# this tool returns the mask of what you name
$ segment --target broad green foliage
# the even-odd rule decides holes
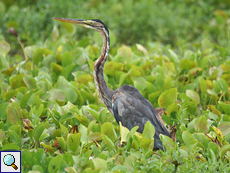
[[[196,2],[182,1],[176,7],[174,1],[157,1],[148,1],[143,0],[139,3],[129,0],[124,2],[108,1],[111,6],[108,13],[108,4],[90,1],[81,6],[83,2],[77,1],[74,6],[70,5],[65,6],[66,2],[55,1],[49,9],[44,10],[45,5],[37,1],[38,9],[43,9],[40,13],[34,13],[25,20],[19,8],[27,4],[26,0],[16,2],[3,0],[0,4],[0,14],[7,12],[9,19],[2,17],[5,24],[0,33],[0,150],[22,150],[22,172],[30,172],[137,172],[141,170],[145,172],[214,172],[219,171],[230,172],[230,70],[229,47],[225,46],[229,36],[226,32],[228,27],[229,15],[224,9],[210,13],[208,10],[221,6],[219,2],[200,2],[199,6],[206,10],[204,18],[200,18],[205,12],[197,8]],[[93,63],[100,55],[102,37],[97,33],[93,33],[88,38],[85,29],[64,23],[51,23],[51,17],[66,17],[76,11],[82,18],[86,18],[83,12],[85,8],[90,8],[89,15],[100,18],[111,28],[111,45],[110,54],[104,68],[104,77],[109,87],[114,90],[125,84],[131,85],[137,88],[144,97],[148,99],[155,108],[165,108],[161,117],[167,128],[177,124],[176,142],[167,136],[159,135],[166,151],[153,151],[155,129],[150,122],[146,122],[143,134],[137,132],[137,126],[130,130],[117,123],[112,114],[108,111],[99,98],[93,77]],[[5,34],[6,29],[14,26],[20,37],[14,37],[17,33]],[[186,22],[175,16],[175,7],[178,14],[187,14]],[[105,10],[106,18],[98,16],[98,9]],[[123,16],[110,21],[111,14],[119,14]],[[166,44],[171,42],[175,47],[154,42],[154,38]],[[140,38],[145,40],[144,44],[135,44]],[[31,3],[27,11],[36,11]],[[201,35],[201,28],[207,29],[205,35]],[[43,30],[45,22],[50,32]],[[199,36],[199,40],[187,41]],[[131,47],[120,43],[132,43]],[[54,10],[59,10],[57,15],[53,15]],[[210,18],[210,23],[201,24]],[[48,20],[42,16],[51,16]],[[225,0],[222,4],[230,5]],[[34,31],[27,34],[34,27]],[[33,41],[39,38],[38,43]]]
[[[186,51],[183,57],[179,57],[173,50],[169,49],[169,56],[161,55],[168,50],[158,44],[158,47],[163,49],[156,54],[154,50],[157,45],[151,45],[147,48],[139,44],[133,47],[123,46],[112,48],[110,57],[105,66],[105,79],[111,89],[115,89],[124,84],[134,85],[156,108],[161,107],[167,109],[162,116],[164,123],[172,126],[178,122],[175,143],[171,138],[161,135],[161,139],[166,151],[153,152],[155,130],[151,123],[147,121],[142,135],[136,132],[138,127],[129,130],[116,122],[113,116],[104,106],[98,96],[93,79],[93,61],[97,58],[89,54],[101,55],[96,52],[101,48],[88,45],[81,39],[78,44],[87,45],[83,47],[60,41],[47,40],[55,45],[56,50],[49,46],[45,48],[33,47],[27,48],[28,61],[17,65],[21,68],[4,67],[2,77],[4,79],[1,83],[1,101],[0,108],[1,112],[0,133],[1,150],[13,149],[22,150],[23,161],[22,165],[24,171],[57,172],[68,171],[73,172],[77,171],[94,172],[118,171],[124,172],[142,169],[146,171],[155,170],[159,172],[171,172],[177,167],[178,171],[192,170],[196,171],[202,168],[203,163],[213,170],[219,169],[221,165],[229,163],[230,153],[229,141],[230,119],[229,84],[230,74],[226,67],[230,63],[224,55],[220,62],[208,57],[207,66],[199,64],[207,54],[221,56],[221,52],[213,50],[208,50],[201,48],[198,52]],[[33,128],[26,129],[24,119],[30,119],[30,123],[26,125]],[[10,66],[15,66],[16,61],[8,62]],[[27,157],[34,158],[33,162],[27,159]],[[41,157],[43,162],[35,162]],[[209,65],[214,63],[215,69]],[[228,166],[222,169],[229,170]],[[196,163],[196,168],[192,165]]]
[[[175,103],[175,102],[177,99],[177,89],[173,88],[169,90],[162,93],[159,98],[158,101],[159,106],[163,107],[167,107],[171,104]]]
[[[154,143],[153,137],[156,129],[147,121],[143,134],[136,133],[137,126],[130,131],[121,125],[117,125],[116,121],[99,100],[95,85],[93,81],[92,63],[96,57],[89,57],[89,53],[99,48],[88,45],[84,47],[74,46],[68,43],[55,41],[56,49],[31,47],[31,51],[26,53],[29,59],[26,63],[19,64],[20,68],[12,68],[4,67],[2,76],[5,80],[1,82],[1,125],[1,150],[14,149],[20,149],[23,153],[23,159],[27,155],[29,150],[34,150],[28,157],[36,158],[41,157],[45,158],[44,163],[38,163],[27,161],[22,161],[23,171],[38,170],[56,172],[63,170],[76,171],[104,171],[108,170],[115,171],[119,170],[124,172],[137,170],[141,168],[147,171],[154,169],[162,172],[162,168],[173,172],[176,163],[180,164],[177,169],[181,171],[192,168],[195,172],[204,163],[208,165],[212,163],[221,164],[229,161],[230,120],[229,115],[229,79],[230,74],[225,66],[229,64],[228,60],[218,62],[209,58],[206,66],[199,65],[205,51],[201,52],[185,52],[185,56],[180,58],[173,50],[169,50],[168,56],[162,56],[164,49],[156,55],[151,50],[151,46],[146,49],[141,44],[131,48],[126,46],[111,49],[111,58],[105,66],[105,78],[110,88],[115,89],[123,84],[130,84],[136,87],[156,107],[165,107],[167,115],[162,115],[163,121],[171,126],[178,122],[176,137],[179,145],[170,138],[165,136],[160,136],[166,151],[157,151],[157,154],[152,151]],[[22,119],[30,119],[33,129],[24,129]],[[209,50],[209,53],[220,55],[219,51]],[[216,69],[207,66],[215,62]],[[194,162],[198,163],[196,169],[192,166]],[[36,155],[36,151],[40,152],[41,156]],[[84,40],[79,41],[84,45]]]

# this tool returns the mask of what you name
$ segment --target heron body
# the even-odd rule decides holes
[[[129,85],[124,85],[119,88],[115,91],[110,89],[105,81],[103,74],[103,69],[105,62],[108,58],[110,45],[109,42],[109,32],[107,28],[104,23],[97,19],[89,20],[68,19],[62,18],[53,18],[56,20],[75,24],[98,31],[102,35],[103,41],[103,45],[101,54],[99,58],[95,61],[94,66],[94,78],[97,89],[100,97],[107,108],[114,116],[118,124],[121,122],[123,126],[127,127],[130,131],[133,127],[137,126],[139,127],[138,132],[142,133],[145,125],[147,121],[151,122],[155,129],[154,142],[154,148],[163,150],[163,146],[160,140],[159,134],[164,134],[162,135],[170,136],[170,134],[166,128],[162,120],[150,102],[142,96],[138,90],[134,87]]]

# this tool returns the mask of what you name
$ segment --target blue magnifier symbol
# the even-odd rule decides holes
[[[8,154],[4,156],[3,160],[4,164],[8,166],[12,166],[16,171],[18,168],[14,163],[15,163],[15,159],[13,155],[9,154]]]

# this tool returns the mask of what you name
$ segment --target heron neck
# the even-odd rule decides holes
[[[114,91],[110,89],[105,81],[103,74],[103,68],[106,61],[108,57],[110,45],[109,44],[109,33],[107,32],[108,31],[104,29],[100,31],[101,36],[102,34],[103,41],[103,45],[101,54],[99,58],[95,61],[94,66],[94,78],[97,89],[100,97],[103,101],[107,108],[111,111],[112,109],[112,96],[114,92]]]

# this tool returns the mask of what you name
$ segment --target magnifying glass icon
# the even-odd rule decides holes
[[[12,166],[16,171],[18,168],[15,164],[15,159],[13,155],[9,154],[8,154],[4,156],[3,160],[4,164],[8,166]]]

